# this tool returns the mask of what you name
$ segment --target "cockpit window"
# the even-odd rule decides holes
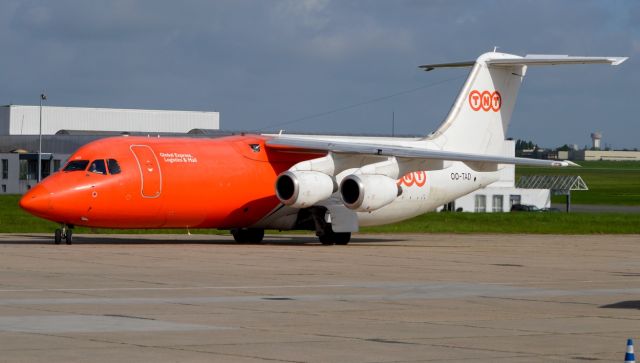
[[[110,174],[119,174],[121,171],[121,169],[117,160],[113,159],[108,159],[107,162],[108,169]]]
[[[64,167],[63,171],[84,171],[89,163],[89,161],[87,160],[74,160],[70,162]]]
[[[100,159],[99,159],[92,162],[89,168],[89,171],[94,173],[101,174],[107,174],[106,167],[104,160]]]

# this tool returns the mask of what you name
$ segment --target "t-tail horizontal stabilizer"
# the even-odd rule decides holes
[[[485,60],[484,63],[491,67],[523,65],[528,66],[537,66],[571,64],[608,64],[616,66],[626,61],[629,57],[589,57],[579,56],[557,55],[527,55],[523,57],[504,59],[494,59],[490,58]],[[462,62],[458,62],[446,63],[423,65],[419,67],[426,71],[430,71],[436,68],[447,68],[470,67],[474,65],[477,61],[466,61]]]

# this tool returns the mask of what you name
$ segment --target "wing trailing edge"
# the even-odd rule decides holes
[[[330,152],[344,154],[373,155],[380,156],[393,156],[403,158],[410,158],[430,160],[438,160],[472,162],[502,164],[509,164],[533,166],[560,167],[580,166],[570,161],[545,160],[503,156],[465,153],[427,149],[415,147],[368,143],[351,143],[342,141],[324,140],[313,140],[302,138],[278,136],[266,141],[267,148],[303,152]]]

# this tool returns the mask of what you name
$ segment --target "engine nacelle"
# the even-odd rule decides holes
[[[376,210],[385,206],[391,203],[401,194],[402,190],[395,180],[384,175],[361,175],[353,174],[344,178],[340,186],[340,192],[343,202],[347,208],[362,212],[368,212]]]
[[[338,189],[333,178],[326,174],[316,171],[285,171],[279,175],[276,181],[275,188],[277,196],[283,204],[296,208],[304,208],[309,207],[320,201],[327,199]]]

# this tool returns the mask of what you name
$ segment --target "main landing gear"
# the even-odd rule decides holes
[[[61,224],[61,228],[56,229],[54,235],[54,241],[57,246],[59,244],[64,240],[67,245],[71,245],[72,243],[73,227],[72,225]]]
[[[351,232],[333,232],[330,225],[327,226],[329,227],[325,229],[322,234],[316,233],[318,237],[320,242],[324,245],[346,245],[349,243],[351,236]]]
[[[323,207],[319,207],[317,208],[310,208],[311,216],[316,231],[316,235],[322,244],[326,246],[339,245],[347,245],[351,239],[351,232],[334,232],[330,222],[327,221],[327,209]]]
[[[253,244],[262,242],[264,235],[264,229],[254,228],[242,228],[238,229],[235,229],[231,231],[235,241],[241,244]]]

